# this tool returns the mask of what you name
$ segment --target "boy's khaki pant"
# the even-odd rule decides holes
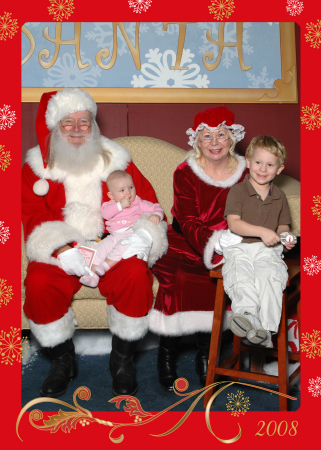
[[[232,312],[239,314],[250,313],[256,316],[260,321],[264,329],[277,333],[280,321],[282,306],[282,297],[286,284],[288,278],[287,267],[282,259],[283,245],[279,244],[273,247],[268,247],[262,242],[247,244],[243,243],[223,248],[224,264],[222,269],[224,289],[232,302]]]

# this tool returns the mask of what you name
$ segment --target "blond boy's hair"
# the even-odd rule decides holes
[[[127,172],[123,170],[117,170],[110,173],[106,180],[106,183],[109,190],[110,190],[110,186],[112,182],[116,179],[118,179],[128,177],[131,179],[132,179],[131,175]]]
[[[251,158],[255,149],[260,148],[266,150],[277,157],[279,162],[279,166],[283,165],[285,161],[287,154],[284,146],[282,142],[272,136],[264,135],[266,136],[258,136],[252,139],[245,153],[245,157],[249,159]]]

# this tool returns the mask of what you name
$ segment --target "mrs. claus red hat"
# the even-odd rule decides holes
[[[196,114],[194,121],[194,126],[187,130],[186,134],[190,136],[189,141],[189,145],[193,146],[197,135],[205,127],[212,132],[222,126],[223,127],[231,130],[237,141],[242,140],[245,134],[243,126],[234,123],[234,113],[224,106],[218,106],[220,107],[209,108]]]

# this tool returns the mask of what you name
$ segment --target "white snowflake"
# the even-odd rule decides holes
[[[308,387],[308,391],[312,393],[312,396],[317,397],[318,397],[320,393],[320,397],[321,395],[321,377],[317,377],[316,379],[310,379],[309,382],[310,386]]]
[[[4,222],[0,221],[0,243],[4,244],[9,238],[10,234],[9,229],[9,227],[5,227],[3,226]]]
[[[305,263],[303,267],[304,270],[307,271],[308,275],[313,275],[318,273],[321,269],[321,261],[316,260],[316,256],[312,256],[311,258],[308,257],[304,258],[304,263]]]
[[[287,4],[286,8],[287,12],[288,12],[293,16],[301,14],[301,13],[303,10],[304,6],[303,2],[301,2],[297,0],[287,0]]]
[[[218,42],[218,32],[220,24],[215,22],[203,22],[198,24],[198,27],[204,30],[202,38],[204,45],[199,47],[199,53],[203,55],[205,52],[210,51],[214,54],[214,62],[218,56],[219,46],[212,43],[207,39],[206,34],[210,28],[212,32],[212,39]],[[222,62],[223,66],[227,69],[232,65],[232,60],[235,58],[239,59],[238,51],[237,47],[224,47],[222,57]],[[237,42],[236,29],[236,23],[232,22],[225,22],[224,31],[224,42],[226,43]],[[250,37],[247,30],[253,25],[248,22],[243,22],[242,50],[244,54],[250,54],[254,52],[253,47],[248,44]]]
[[[172,70],[171,67],[175,65],[176,59],[176,53],[172,50],[167,50],[163,53],[160,53],[158,48],[154,49],[155,50],[150,49],[148,54],[144,55],[148,58],[148,63],[142,64],[141,71],[143,75],[138,76],[134,75],[131,84],[136,88],[149,87],[166,88],[170,87],[175,88],[188,88],[192,87],[203,88],[207,88],[210,82],[207,78],[207,75],[200,75],[200,66],[197,64],[190,64],[195,55],[191,53],[189,49],[183,51],[181,61],[181,67],[188,65],[188,70]]]
[[[139,13],[144,12],[151,6],[152,0],[128,0],[129,6],[130,8],[134,8],[134,10],[133,12]]]
[[[251,74],[250,72],[246,72],[248,79],[253,83],[247,87],[252,88],[258,88],[262,87],[267,88],[273,88],[273,84],[275,80],[272,78],[268,78],[268,72],[266,67],[265,65],[261,71],[260,70],[260,75],[256,76],[255,74]]]
[[[30,28],[34,28],[38,26],[41,22],[25,22],[24,25],[26,27],[29,29]]]
[[[166,30],[164,30],[164,26],[163,22],[153,22],[152,25],[154,28],[157,35],[160,36],[168,35],[172,35],[179,32],[179,25],[177,24],[168,24]]]
[[[94,23],[94,29],[91,31],[87,31],[85,38],[89,40],[94,40],[97,44],[98,49],[108,48],[110,52],[109,60],[113,52],[113,48],[114,44],[113,39],[113,22],[104,22],[102,23]],[[122,33],[117,31],[117,55],[121,56],[128,53],[129,51],[128,45]],[[130,23],[126,23],[126,32],[132,43],[135,45],[136,23],[132,22]],[[141,34],[148,31],[149,28],[147,24],[144,23],[139,25],[139,33]],[[106,60],[106,64],[110,61]]]
[[[72,53],[65,53],[62,57],[58,57],[54,67],[53,67],[47,71],[49,77],[43,79],[43,86],[48,87],[96,87],[98,83],[96,78],[101,76],[102,70],[99,66],[93,65],[91,60],[87,58],[84,58],[85,53],[81,51],[81,60],[83,64],[91,64],[87,67],[80,70],[78,66],[75,52]]]
[[[0,130],[4,130],[7,128],[5,127],[11,128],[11,127],[15,122],[16,120],[15,113],[14,111],[10,111],[10,106],[6,105],[5,104],[3,108],[0,108]]]

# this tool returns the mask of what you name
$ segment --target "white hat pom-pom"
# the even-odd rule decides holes
[[[33,191],[36,195],[40,196],[44,196],[48,193],[49,189],[49,183],[44,179],[40,179],[35,182],[33,186]]]

